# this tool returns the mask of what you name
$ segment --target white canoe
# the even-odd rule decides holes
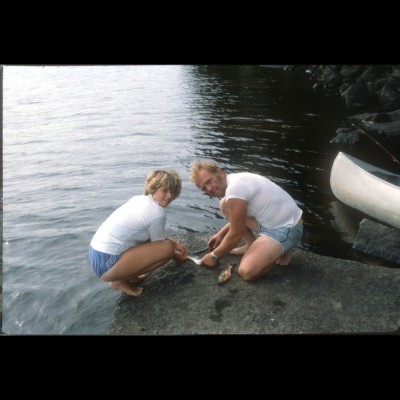
[[[357,159],[342,152],[339,152],[332,166],[330,180],[330,186],[335,196],[344,203],[380,221],[396,228],[400,229],[400,176]]]

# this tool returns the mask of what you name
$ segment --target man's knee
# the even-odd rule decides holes
[[[245,266],[239,266],[238,271],[238,272],[242,279],[246,281],[251,281],[253,278],[254,280],[254,275],[251,270],[251,269]]]
[[[258,266],[251,265],[246,263],[247,264],[243,264],[239,265],[238,272],[242,279],[246,281],[251,281],[259,278],[267,273],[271,269],[274,264],[271,264],[261,268]]]

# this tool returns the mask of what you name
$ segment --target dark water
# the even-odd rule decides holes
[[[267,176],[290,193],[304,211],[305,231],[302,248],[323,255],[347,259],[355,258],[352,246],[361,214],[341,204],[334,198],[329,185],[330,166],[339,149],[329,142],[348,117],[342,99],[314,95],[307,73],[263,66],[172,66],[9,67],[4,68],[3,152],[4,162],[4,240],[3,329],[6,333],[27,334],[101,334],[107,331],[119,293],[111,290],[93,274],[87,263],[87,248],[96,229],[113,210],[132,196],[142,193],[145,176],[151,168],[173,168],[183,177],[182,195],[168,207],[167,233],[191,231],[214,232],[224,224],[217,201],[201,193],[188,179],[188,169],[194,159],[212,159],[230,172],[249,171]],[[348,152],[386,169],[388,162],[386,155],[372,143]]]
[[[342,204],[333,195],[329,185],[330,167],[339,150],[344,151],[398,173],[389,157],[373,143],[364,138],[358,148],[329,143],[339,127],[346,126],[348,114],[341,97],[330,97],[314,94],[308,74],[295,71],[286,71],[275,68],[250,66],[203,66],[192,69],[193,81],[193,91],[198,93],[198,99],[192,111],[204,114],[199,142],[194,155],[215,160],[232,172],[246,171],[258,173],[268,177],[283,187],[294,197],[304,212],[305,232],[302,247],[318,254],[386,265],[383,261],[368,259],[351,249],[358,229],[358,224],[365,215]],[[390,149],[400,154],[400,149]]]
[[[302,247],[323,255],[330,255],[344,258],[348,256],[349,248],[335,228],[330,203],[335,201],[329,186],[329,178],[330,166],[337,151],[329,143],[346,115],[341,99],[316,97],[312,90],[312,85],[306,75],[264,67],[224,67],[199,67],[191,69],[193,90],[199,96],[192,106],[193,112],[205,116],[200,119],[201,127],[194,151],[195,157],[212,159],[220,163],[231,172],[246,171],[258,173],[268,177],[283,187],[295,198],[304,212],[306,231]]]

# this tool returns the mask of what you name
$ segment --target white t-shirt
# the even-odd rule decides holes
[[[91,242],[91,247],[98,251],[113,255],[119,255],[130,248],[134,247],[149,240],[153,241],[165,239],[164,231],[166,222],[166,213],[165,208],[161,207],[150,195],[139,195],[133,197],[113,212],[98,229]]]
[[[232,198],[244,199],[247,203],[247,215],[256,219],[259,224],[268,229],[274,229],[280,227],[292,227],[296,225],[300,219],[302,214],[302,210],[297,205],[293,198],[289,194],[276,184],[267,178],[253,173],[235,173],[226,175],[228,184],[225,195],[225,202]]]

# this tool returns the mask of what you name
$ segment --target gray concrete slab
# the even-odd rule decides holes
[[[220,272],[232,261],[238,263],[239,257],[231,256],[223,259],[222,265],[214,269],[201,267],[189,261],[179,265],[173,262],[151,273],[144,281],[145,290],[142,296],[135,298],[122,294],[117,303],[113,322],[108,333],[118,335],[197,335],[220,334],[302,334],[395,333],[400,327],[400,269],[370,266],[357,262],[326,257],[296,249],[290,266],[275,266],[265,277],[253,282],[244,282],[235,271],[231,280],[219,287],[216,283]],[[190,234],[179,238],[193,250],[203,247],[206,241],[206,234]]]

